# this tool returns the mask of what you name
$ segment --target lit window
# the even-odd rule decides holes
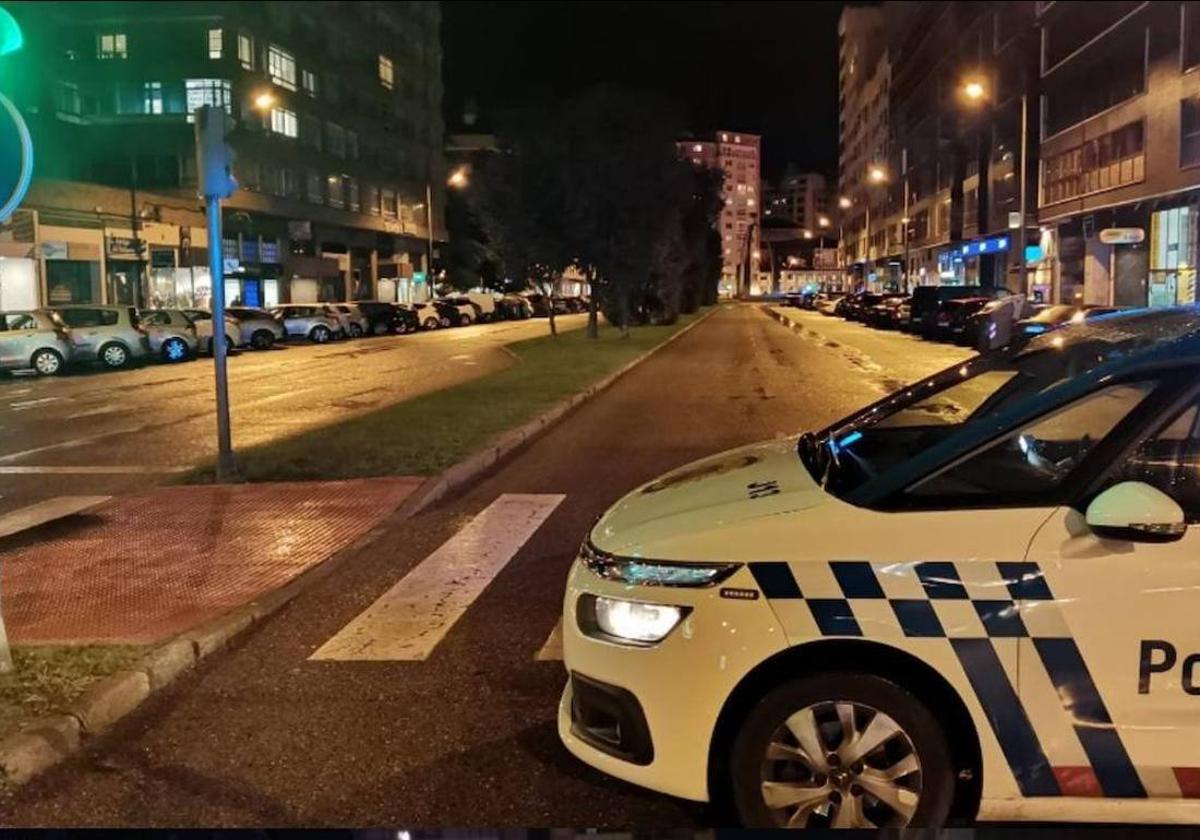
[[[347,206],[349,210],[356,212],[360,211],[360,191],[358,181],[354,178],[345,176],[346,196]]]
[[[332,174],[327,177],[326,181],[328,190],[327,201],[328,205],[332,207],[339,208],[344,207],[343,184],[342,176],[336,174]]]
[[[144,99],[143,108],[143,113],[150,114],[163,114],[163,103],[162,82],[146,82],[143,86]]]
[[[727,142],[729,138],[728,134],[724,133],[722,133],[721,138],[723,142]]]
[[[221,59],[223,50],[223,34],[221,29],[208,29],[208,54],[210,59]]]
[[[700,144],[695,144],[693,147],[693,151],[696,152],[701,152],[702,150],[702,145]]]
[[[297,81],[296,64],[293,55],[275,45],[270,45],[268,49],[268,74],[273,82],[289,90],[295,90]]]
[[[240,65],[247,69],[254,69],[254,56],[253,41],[250,36],[243,34],[238,34],[238,58]]]
[[[125,33],[106,33],[98,35],[98,43],[97,56],[101,59],[127,59],[127,41]]]
[[[189,121],[194,121],[194,114],[197,109],[205,105],[209,105],[224,108],[226,112],[232,114],[232,107],[231,84],[229,80],[217,79],[185,79],[185,85],[186,107]]]
[[[314,72],[307,70],[302,70],[301,73],[302,86],[305,93],[311,97],[315,97],[317,93],[317,78]]]
[[[394,189],[381,189],[381,195],[382,215],[387,218],[396,218],[397,214],[396,193]]]
[[[394,85],[394,67],[392,59],[383,55],[379,55],[378,60],[378,69],[380,81],[384,88],[389,89],[393,89]]]
[[[271,119],[270,123],[271,131],[285,136],[294,138],[298,136],[298,124],[296,114],[292,111],[279,107],[271,109]]]
[[[369,213],[373,215],[380,215],[380,193],[378,187],[369,184],[366,188],[366,208]]]

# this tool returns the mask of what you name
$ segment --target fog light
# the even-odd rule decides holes
[[[595,629],[606,636],[619,640],[641,644],[649,644],[659,642],[669,634],[685,615],[685,607],[630,601],[599,596],[585,597],[591,608],[580,615],[587,631],[588,618],[593,619]]]

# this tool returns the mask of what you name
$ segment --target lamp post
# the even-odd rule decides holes
[[[873,262],[871,258],[871,204],[869,190],[868,191],[866,205],[866,215],[865,219],[867,242],[864,269],[865,279],[869,280],[873,267]],[[875,164],[868,169],[867,175],[869,184],[880,185],[885,184],[889,178],[886,171],[881,165]]]

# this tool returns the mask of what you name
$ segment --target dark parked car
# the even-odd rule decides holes
[[[496,315],[497,319],[514,320],[523,320],[532,317],[532,308],[527,300],[519,295],[506,295],[496,302]]]
[[[1031,317],[1018,321],[1016,332],[1018,337],[1030,338],[1072,323],[1079,323],[1106,314],[1118,311],[1117,307],[1095,306],[1084,306],[1068,304],[1047,305]]]
[[[532,317],[548,317],[550,313],[550,303],[546,297],[539,293],[532,293],[524,296],[531,308]]]
[[[991,298],[980,296],[967,298],[958,298],[945,301],[940,305],[935,318],[933,337],[939,340],[959,343],[962,337],[967,333],[968,321],[971,316],[983,308]]]
[[[356,303],[368,320],[367,333],[371,335],[400,334],[415,331],[420,328],[416,316],[411,310],[400,307],[393,303],[381,301],[360,301]]]
[[[931,338],[936,331],[936,317],[942,304],[947,301],[960,298],[984,296],[986,292],[981,286],[917,286],[913,292],[907,329],[912,332]]]
[[[844,311],[844,318],[855,321],[863,321],[867,310],[883,301],[883,294],[864,292],[850,297]]]
[[[886,295],[880,302],[865,311],[863,321],[873,327],[883,329],[896,329],[899,324],[898,313],[900,306],[909,299],[903,295]]]

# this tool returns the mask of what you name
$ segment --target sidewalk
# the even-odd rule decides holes
[[[281,586],[348,545],[396,509],[424,480],[418,476],[345,481],[165,487],[113,500],[89,513],[56,524],[49,539],[0,551],[0,586],[4,618],[12,644],[155,644],[186,631]]]

